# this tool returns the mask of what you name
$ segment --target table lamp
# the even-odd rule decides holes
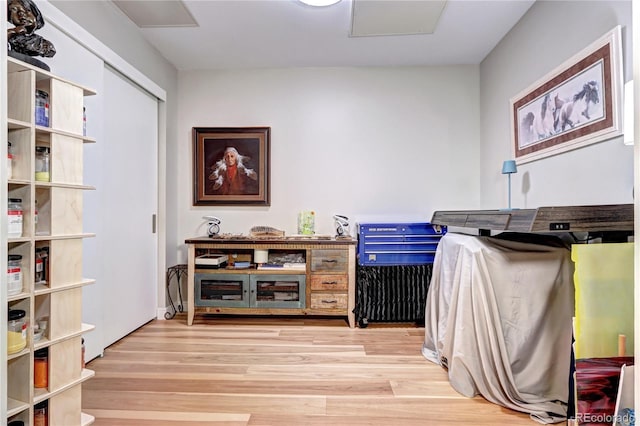
[[[517,169],[515,160],[504,160],[502,168],[502,174],[508,174],[508,209],[511,210],[511,174],[516,173]]]

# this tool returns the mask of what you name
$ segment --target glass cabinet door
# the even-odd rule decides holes
[[[249,307],[249,276],[238,274],[195,274],[195,306],[242,307]]]
[[[267,274],[212,274],[200,273],[195,275],[195,298],[194,302],[196,306],[226,307],[285,308],[305,308],[305,291],[306,275],[283,274],[279,275]]]
[[[251,275],[251,306],[257,307],[274,308],[305,308],[305,287],[306,275]]]

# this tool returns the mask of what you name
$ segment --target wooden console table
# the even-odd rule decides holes
[[[247,315],[287,315],[344,316],[351,328],[355,327],[355,252],[357,241],[353,239],[280,238],[258,239],[247,237],[198,237],[185,240],[188,247],[188,278],[187,323],[192,326],[195,313]],[[253,260],[254,250],[268,250],[270,254],[289,254],[304,259],[304,266],[293,268],[258,269]],[[223,254],[229,256],[227,265],[217,269],[196,267],[196,257],[204,254]],[[235,267],[242,262],[250,262],[248,267]]]

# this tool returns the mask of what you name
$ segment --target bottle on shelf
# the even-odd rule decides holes
[[[7,295],[10,296],[18,294],[22,291],[23,282],[22,275],[22,256],[15,254],[8,255],[7,280]]]
[[[27,332],[26,311],[17,309],[8,311],[8,354],[13,354],[21,351],[26,347],[27,339]]]
[[[34,387],[42,389],[48,387],[48,348],[44,348],[34,352]]]
[[[44,401],[39,403],[34,406],[34,426],[48,426],[48,401]]]
[[[35,124],[40,126],[49,127],[49,95],[46,91],[37,89],[36,92],[35,117]]]
[[[9,140],[8,142],[7,157],[7,179],[12,179],[13,175],[13,155],[12,144]]]
[[[42,248],[35,248],[35,269],[34,280],[36,284],[41,284],[44,280],[43,281],[44,264],[42,254]]]
[[[35,167],[35,181],[50,182],[50,163],[49,148],[42,146],[36,146]]]
[[[41,247],[41,250],[40,255],[42,259],[43,263],[43,266],[42,281],[45,285],[49,280],[49,246],[44,246],[46,247]]]
[[[39,339],[46,335],[48,327],[48,318],[49,317],[45,316],[44,317],[38,318],[36,322],[36,326],[34,326],[34,330],[38,329],[37,330],[38,338]],[[34,341],[36,337],[34,335]]]
[[[18,198],[8,198],[8,223],[7,236],[10,238],[18,238],[22,237],[23,229],[23,214],[22,199]]]

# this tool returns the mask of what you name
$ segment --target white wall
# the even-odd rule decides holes
[[[204,214],[213,214],[222,218],[222,232],[247,234],[252,225],[270,225],[295,234],[297,212],[308,209],[316,211],[316,233],[334,234],[332,214],[346,214],[352,221],[429,221],[434,210],[444,208],[477,208],[479,204],[479,91],[478,66],[452,66],[448,67],[382,68],[311,68],[202,72],[180,72],[178,89],[178,173],[176,179],[181,190],[177,199],[179,240],[206,234]],[[192,207],[192,127],[245,127],[250,126],[271,126],[271,207]],[[182,260],[187,257],[182,245]]]
[[[617,25],[622,25],[625,81],[631,78],[631,1],[540,1],[535,3],[522,19],[480,65],[482,139],[481,148],[481,203],[484,208],[498,208],[507,206],[507,178],[500,173],[503,160],[512,158],[510,132],[509,99],[514,96],[585,48]],[[633,174],[633,147],[624,146],[620,136],[614,139],[519,166],[517,174],[512,175],[512,203],[513,207],[532,208],[541,206],[597,204],[632,203]]]

